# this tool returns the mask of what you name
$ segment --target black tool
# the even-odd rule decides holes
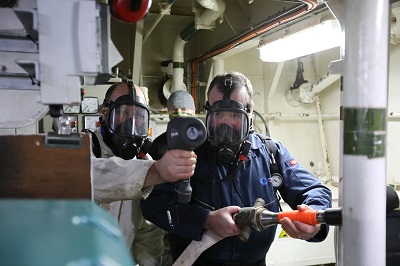
[[[182,116],[178,116],[171,119],[167,126],[167,141],[170,149],[181,149],[191,151],[195,150],[198,147],[205,141],[206,137],[206,129],[204,123],[199,119],[195,117]],[[190,179],[187,179],[176,182],[175,186],[175,190],[178,195],[178,202],[182,203],[186,203],[190,202],[191,195],[192,189],[190,185]]]

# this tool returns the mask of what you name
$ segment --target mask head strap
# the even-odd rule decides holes
[[[134,102],[138,102],[137,100],[136,89],[135,89],[132,81],[128,81],[127,83],[129,92],[129,99],[133,100],[131,101]]]
[[[138,103],[143,106],[146,107],[146,105],[143,98],[137,96],[136,90],[133,82],[129,80],[129,81],[126,82],[128,86],[128,95],[127,95],[124,97],[126,102]],[[104,99],[103,102],[102,107],[108,107],[114,102],[108,99]],[[111,91],[109,90],[113,91],[116,86],[120,84],[121,83],[115,83],[107,90]]]
[[[225,78],[224,83],[224,90],[223,99],[223,103],[222,107],[225,108],[229,108],[230,106],[230,94],[232,86],[232,77],[229,75],[228,74]]]
[[[110,94],[109,97],[111,96],[111,92],[113,92],[115,88],[119,83],[116,83],[114,84],[108,89],[106,94]],[[110,100],[105,98],[103,101],[102,107],[109,107],[110,103]]]

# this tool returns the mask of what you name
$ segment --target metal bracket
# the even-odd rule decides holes
[[[73,133],[69,135],[60,135],[54,132],[50,132],[46,134],[45,139],[45,146],[49,148],[60,148],[73,149],[77,149],[81,148],[82,144],[82,139],[79,133]]]
[[[33,40],[37,41],[38,39],[38,15],[36,10],[32,9],[31,9],[14,8],[13,10],[25,28],[28,34],[32,39]]]

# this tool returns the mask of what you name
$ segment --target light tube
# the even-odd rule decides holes
[[[260,59],[265,62],[280,62],[315,53],[335,47],[341,46],[341,31],[339,23],[336,19],[330,19],[316,25],[273,41],[268,41],[268,36],[264,37],[260,42],[259,47],[260,55]]]

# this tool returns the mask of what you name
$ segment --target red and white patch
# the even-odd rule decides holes
[[[294,166],[298,164],[299,163],[295,160],[290,160],[291,167],[292,166]]]

